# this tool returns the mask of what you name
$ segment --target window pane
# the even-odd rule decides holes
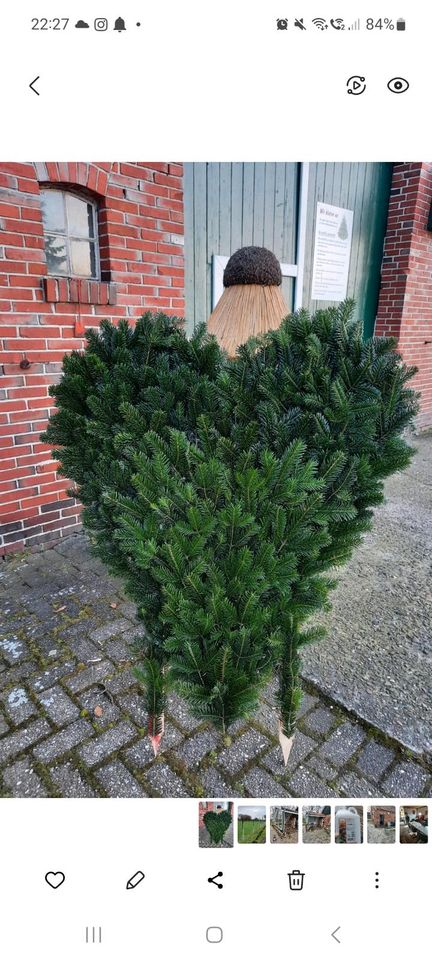
[[[64,204],[63,195],[60,191],[46,190],[41,192],[42,211],[44,226],[47,231],[65,232],[66,226]]]
[[[51,235],[47,234],[45,238],[45,248],[47,263],[48,273],[53,275],[64,274],[68,274],[68,267],[66,241],[63,237]]]
[[[87,238],[94,236],[93,219],[93,208],[91,204],[69,193],[66,197],[68,224],[68,231],[71,236]]]
[[[96,277],[96,263],[94,243],[86,241],[72,240],[70,244],[71,260],[71,269],[73,275],[85,277]]]

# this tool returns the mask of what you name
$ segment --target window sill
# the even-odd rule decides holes
[[[70,303],[100,305],[114,305],[116,301],[116,286],[111,283],[101,281],[73,278],[45,277],[41,280],[46,302],[57,303]]]

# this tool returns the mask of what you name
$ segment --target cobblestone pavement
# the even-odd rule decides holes
[[[135,607],[123,596],[120,583],[109,577],[101,563],[90,554],[86,537],[78,533],[47,552],[10,558],[0,565],[0,593],[3,612],[0,627],[0,795],[27,797],[144,797],[148,796],[265,797],[424,797],[429,794],[432,770],[390,741],[309,687],[304,696],[299,727],[287,770],[283,766],[277,739],[272,687],[268,688],[257,711],[248,722],[236,722],[225,741],[211,727],[194,719],[178,695],[170,695],[162,754],[155,760],[146,733],[146,719],[140,691],[132,672],[130,644],[141,628],[135,618]]]
[[[327,627],[327,636],[319,645],[304,649],[303,672],[312,683],[343,707],[354,710],[357,716],[403,744],[416,755],[432,754],[432,699],[431,695],[432,655],[432,432],[414,438],[413,443],[417,451],[409,468],[388,478],[385,485],[386,503],[375,510],[373,527],[355,551],[349,563],[338,571],[339,584],[332,596],[332,611],[318,618]]]

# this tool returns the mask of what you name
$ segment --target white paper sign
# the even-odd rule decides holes
[[[341,301],[346,299],[351,250],[353,218],[353,211],[328,204],[320,201],[317,205],[317,211],[311,299],[318,300]]]

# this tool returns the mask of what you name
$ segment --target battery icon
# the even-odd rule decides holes
[[[397,31],[405,31],[406,27],[406,23],[405,19],[401,18],[399,18],[396,23],[396,27]]]

